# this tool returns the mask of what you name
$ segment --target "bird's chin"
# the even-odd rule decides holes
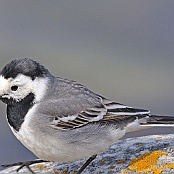
[[[0,97],[0,99],[2,102],[7,104],[8,103],[8,99],[6,98]]]
[[[8,104],[13,103],[15,101],[12,99],[1,97],[0,97],[0,99],[3,103]]]

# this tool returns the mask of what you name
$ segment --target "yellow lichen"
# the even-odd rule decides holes
[[[138,173],[144,172],[143,173],[153,172],[155,174],[160,174],[164,169],[169,168],[173,168],[174,166],[174,162],[172,163],[163,164],[159,165],[157,164],[158,160],[159,157],[163,155],[164,155],[168,154],[165,152],[159,151],[161,150],[155,150],[157,151],[147,152],[141,155],[136,158],[133,158],[130,162],[130,166],[129,164],[128,169],[133,170],[134,170]]]
[[[35,165],[34,168],[38,169],[42,169],[46,167],[42,164],[38,164],[40,165]]]

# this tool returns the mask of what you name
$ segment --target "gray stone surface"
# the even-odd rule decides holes
[[[174,173],[174,135],[170,134],[171,135],[156,135],[120,140],[116,143],[109,147],[107,151],[97,156],[97,157],[87,168],[82,174],[90,174],[88,173],[97,174],[127,174],[125,173],[132,174],[139,172],[130,168],[130,163],[133,158],[138,158],[141,163],[134,163],[138,168],[140,173],[152,173],[157,174],[161,173],[165,174],[170,173]],[[84,159],[78,161],[67,163],[42,163],[41,165],[35,164],[37,165],[32,165],[31,169],[36,173],[57,174],[63,174],[67,173],[71,174],[75,174],[75,173],[85,161]],[[1,171],[0,170],[0,174],[13,174],[17,173],[16,171],[16,167],[12,167]],[[29,173],[28,169],[24,168],[18,172],[18,174],[25,174]],[[147,154],[145,159],[139,159],[143,154]],[[150,166],[144,168],[147,164]],[[155,164],[148,164],[149,162],[153,163]]]

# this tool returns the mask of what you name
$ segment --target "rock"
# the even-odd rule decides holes
[[[147,136],[135,138],[131,138],[117,141],[117,142],[109,147],[108,150],[103,153],[98,155],[94,161],[89,165],[83,173],[84,174],[127,174],[144,173],[165,174],[174,173],[174,135],[170,134],[171,135],[157,135]],[[83,163],[84,163],[86,159],[76,161],[67,163],[51,163],[51,162],[32,165],[31,168],[35,173],[54,174],[75,174]],[[0,171],[0,174],[28,174],[29,170],[25,167],[17,173],[16,170],[17,167],[12,167],[7,169]]]

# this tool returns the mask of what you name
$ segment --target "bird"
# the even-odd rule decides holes
[[[82,166],[78,173],[82,172],[96,156],[104,151],[112,144],[124,136],[127,132],[131,132],[153,126],[169,125],[173,126],[174,121],[174,117],[170,116],[165,116],[151,115],[149,110],[141,109],[128,106],[111,100],[93,92],[83,85],[78,83],[75,81],[53,76],[47,68],[33,59],[25,58],[13,60],[4,66],[0,72],[0,100],[7,105],[6,111],[8,124],[16,137],[19,141],[39,158],[44,161],[61,162],[67,162],[85,158],[89,158],[85,164],[87,166]]]

